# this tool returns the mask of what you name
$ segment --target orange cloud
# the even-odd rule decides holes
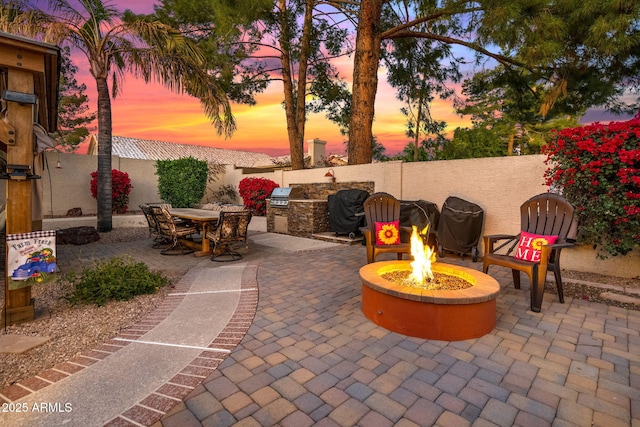
[[[112,101],[113,123],[113,134],[140,138],[264,152],[274,155],[288,154],[289,150],[285,114],[282,104],[281,86],[275,85],[256,97],[257,106],[236,105],[232,106],[237,129],[231,138],[226,139],[218,134],[204,113],[199,101],[188,96],[173,94],[159,84],[149,84],[133,79],[127,79],[121,96]],[[385,146],[389,155],[400,152],[409,140],[405,135],[406,119],[400,112],[403,103],[395,98],[395,92],[381,79],[376,101],[376,113],[373,130],[379,142]],[[340,134],[338,127],[320,114],[310,114],[305,127],[305,140],[317,138],[327,141],[327,152],[336,154],[346,152],[344,142],[347,137]],[[451,102],[436,100],[432,106],[432,115],[439,120],[446,120],[452,130],[458,126],[463,126],[467,124],[454,113]]]
[[[275,155],[287,154],[289,149],[284,110],[282,106],[283,95],[281,85],[275,83],[264,93],[256,96],[257,104],[253,106],[233,105],[232,109],[238,129],[228,140],[218,134],[204,112],[198,100],[189,96],[172,93],[159,84],[146,84],[129,76],[122,87],[122,95],[112,100],[113,135],[117,135],[174,142],[188,143],[243,150],[264,152]],[[389,87],[385,80],[381,78],[376,101],[376,114],[372,131],[386,148],[388,154],[396,154],[407,144],[408,138],[404,135],[406,119],[400,112],[402,102],[396,99],[393,89]],[[327,141],[327,153],[343,153],[347,150],[343,143],[346,137],[341,135],[337,126],[326,119],[323,114],[311,114],[306,122],[305,140],[317,138]],[[452,129],[466,123],[454,114],[450,101],[434,101],[431,114],[437,119],[447,121]],[[89,76],[85,80],[92,110],[96,108],[95,85]]]
[[[121,95],[112,100],[112,112],[113,134],[123,136],[263,152],[275,155],[289,154],[289,147],[284,110],[282,106],[283,95],[281,82],[274,81],[265,92],[256,96],[257,106],[232,105],[238,130],[228,140],[217,134],[216,130],[204,113],[198,100],[188,96],[173,93],[157,83],[147,84],[128,75],[121,88]],[[404,135],[406,119],[401,113],[402,102],[396,99],[394,90],[386,82],[384,71],[380,70],[379,87],[376,102],[376,114],[372,132],[386,148],[388,154],[396,154],[407,144],[408,138]],[[337,126],[326,119],[323,114],[311,114],[306,123],[305,140],[317,138],[327,141],[327,153],[343,153],[347,150],[343,142],[347,137],[341,135]],[[73,59],[79,70],[76,77],[79,82],[86,84],[91,109],[96,110],[96,85],[88,70],[88,62],[82,54],[76,54]],[[434,119],[447,121],[452,129],[463,122],[454,114],[451,102],[435,101],[432,106]],[[334,64],[349,85],[352,77],[353,55],[334,59]],[[136,13],[151,12],[154,0],[143,0],[136,2]],[[118,0],[113,3],[122,9],[130,7],[128,2]]]

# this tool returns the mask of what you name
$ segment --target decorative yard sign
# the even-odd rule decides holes
[[[51,273],[55,273],[57,270],[55,244],[56,230],[48,230],[46,231],[40,231],[16,234],[8,234],[6,238],[7,242],[7,265],[8,287],[11,290],[22,288],[46,281]]]

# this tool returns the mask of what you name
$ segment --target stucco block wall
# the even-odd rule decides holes
[[[95,215],[97,211],[97,204],[90,192],[91,173],[97,170],[97,157],[87,155],[61,154],[46,152],[49,170],[45,169],[42,175],[43,203],[43,213],[45,217],[65,215],[70,208],[81,207],[84,215]],[[139,210],[138,206],[144,203],[161,201],[158,189],[155,161],[149,160],[126,159],[114,156],[112,160],[112,168],[125,172],[129,175],[133,187],[129,196],[129,210]],[[240,170],[227,166],[226,171],[219,181],[209,184],[202,202],[209,202],[207,194],[224,184],[232,184],[237,190],[238,177],[242,175]],[[59,169],[55,167],[59,158],[62,167]]]
[[[413,163],[393,162],[332,168],[338,182],[351,181],[374,181],[376,191],[384,191],[404,200],[414,200],[423,199],[437,204],[440,211],[447,197],[456,196],[477,204],[485,210],[483,234],[517,234],[520,230],[520,205],[532,196],[548,191],[548,187],[544,183],[545,155],[521,156],[425,162]],[[596,251],[586,246],[577,246],[562,252],[562,268],[625,277],[640,277],[640,249],[622,257],[598,258]],[[318,168],[309,170],[279,172],[272,174],[248,175],[243,176],[261,176],[272,180],[283,186],[288,186],[292,183],[326,182],[325,174],[330,168]],[[484,249],[481,241],[479,248],[482,255]]]
[[[545,156],[539,155],[410,163],[393,162],[337,167],[332,168],[338,183],[372,181],[375,191],[384,191],[404,200],[424,199],[437,204],[440,210],[447,196],[456,196],[480,205],[485,211],[484,234],[519,233],[519,206],[531,196],[548,191],[544,184]],[[95,214],[97,209],[96,201],[90,195],[90,173],[97,169],[97,158],[93,156],[59,154],[62,169],[55,169],[58,153],[47,153],[50,170],[42,172],[43,201],[44,215],[65,215],[68,210],[74,207],[81,207],[85,215]],[[563,251],[563,268],[626,277],[640,276],[640,249],[624,257],[610,257],[605,260],[599,259],[591,248],[584,246]],[[139,203],[159,201],[154,161],[113,158],[113,167],[128,173],[131,177],[133,187],[130,197],[129,209],[136,210]],[[319,168],[296,171],[279,171],[256,174],[246,174],[232,166],[226,166],[226,172],[209,190],[214,189],[221,185],[233,185],[237,190],[239,181],[246,177],[261,177],[273,180],[284,188],[293,184],[316,183],[327,183],[328,179],[324,175],[330,168]]]
[[[81,207],[84,215],[95,215],[97,211],[97,204],[90,191],[91,173],[97,170],[97,157],[87,155],[59,154],[48,152],[47,156],[49,171],[45,170],[42,177],[43,199],[43,213],[45,217],[65,215],[70,208]],[[130,210],[137,210],[140,203],[160,201],[157,186],[157,176],[155,176],[155,161],[128,159],[124,159],[113,156],[112,161],[112,168],[125,172],[129,175],[133,187],[130,193],[128,206]],[[55,165],[59,159],[62,167],[58,169]]]
[[[543,178],[545,167],[543,161],[545,156],[519,156],[517,157],[502,157],[478,159],[467,159],[452,161],[443,161],[412,163],[403,163],[403,190],[401,198],[405,200],[423,199],[436,203],[441,210],[447,197],[455,196],[479,205],[485,211],[484,234],[512,233],[517,234],[520,230],[520,205],[532,196],[548,191]]]
[[[91,197],[90,189],[91,173],[97,169],[97,157],[68,154],[59,154],[47,151],[46,156],[49,169],[45,169],[42,175],[43,205],[43,213],[44,217],[65,215],[70,208],[81,207],[84,215],[95,215],[97,211],[97,201]],[[54,167],[59,159],[61,165],[60,169]]]
[[[126,159],[115,157],[112,166],[116,169],[128,173],[133,187],[129,196],[129,209],[135,210],[139,210],[139,205],[145,203],[161,201],[158,191],[157,184],[157,178],[155,165],[155,161],[144,160]]]
[[[383,191],[403,200],[425,200],[437,203],[439,210],[448,196],[456,196],[477,204],[485,210],[485,221],[484,230],[485,234],[500,233],[518,233],[520,225],[519,208],[524,201],[533,196],[548,190],[544,183],[544,155],[508,157],[410,163],[398,162],[390,162],[332,168],[338,184],[343,182],[370,181],[374,183],[374,192]],[[267,174],[254,174],[245,176],[259,176],[273,180],[286,188],[294,184],[328,182],[324,175],[330,168],[320,168],[300,171],[286,171],[280,182],[278,176]]]

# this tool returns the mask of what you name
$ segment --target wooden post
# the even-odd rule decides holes
[[[15,128],[14,145],[9,144],[7,151],[7,165],[25,165],[32,166],[34,148],[33,139],[34,105],[9,102],[7,110],[7,120]],[[10,234],[31,232],[32,224],[32,193],[31,189],[32,181],[28,179],[20,181],[8,179],[6,182],[7,208],[6,234]],[[12,324],[34,320],[34,305],[31,295],[31,285],[20,289],[9,290],[9,276],[8,265],[5,263],[5,290],[7,311],[6,316],[7,324]],[[34,94],[34,78],[32,72],[16,69],[10,69],[8,73],[8,90],[17,92]]]
[[[58,101],[58,88],[60,68],[60,47],[7,33],[0,33],[0,66],[3,70],[2,78],[6,78],[7,94],[3,94],[7,105],[6,111],[0,119],[0,140],[7,145],[7,169],[12,172],[16,170],[24,174],[33,174],[34,150],[34,123],[38,123],[49,132],[53,132],[57,129]],[[33,231],[32,210],[32,179],[17,179],[6,180],[6,234],[27,233]],[[10,324],[34,320],[34,306],[30,286],[9,290],[9,278],[11,272],[5,262],[5,302],[6,312],[2,313],[0,323],[6,321]]]

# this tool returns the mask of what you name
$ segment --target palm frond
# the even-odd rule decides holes
[[[37,35],[45,41],[61,45],[70,45],[84,53],[89,61],[91,74],[97,79],[109,79],[112,98],[118,96],[123,88],[122,84],[127,73],[148,82],[158,82],[175,93],[186,94],[199,98],[204,110],[219,134],[229,137],[236,128],[228,96],[223,86],[207,69],[204,55],[193,39],[187,37],[178,30],[157,20],[128,13],[122,14],[107,0],[48,0],[50,14],[34,8],[14,7],[18,0],[1,3],[0,8],[0,29],[12,29],[16,33],[27,35]]]
[[[16,34],[26,37],[33,38],[37,38],[45,29],[42,22],[42,17],[38,10],[29,8],[21,2],[14,1],[0,3],[0,31]]]

